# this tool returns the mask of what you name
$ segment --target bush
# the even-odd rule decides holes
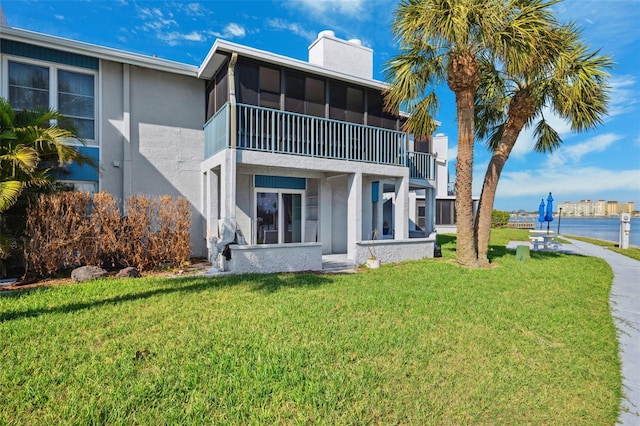
[[[492,227],[497,228],[506,228],[510,217],[510,213],[505,211],[495,210],[493,210],[492,215]]]
[[[168,195],[152,200],[142,195],[132,196],[125,203],[126,216],[120,216],[118,204],[113,195],[102,192],[92,196],[87,192],[67,192],[40,196],[37,202],[29,208],[27,216],[25,255],[27,270],[40,276],[50,276],[61,269],[85,265],[99,265],[105,267],[134,266],[141,270],[167,265],[178,266],[190,259],[190,212],[187,200],[181,197],[175,201]]]

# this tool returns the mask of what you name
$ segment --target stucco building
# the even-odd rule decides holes
[[[223,247],[231,250],[227,267],[235,272],[254,271],[261,272],[322,269],[322,255],[342,255],[349,263],[360,264],[369,256],[373,245],[383,262],[433,256],[435,240],[435,198],[446,168],[446,135],[435,136],[444,150],[436,158],[432,139],[417,142],[401,128],[406,117],[391,115],[383,110],[384,83],[373,79],[373,51],[356,40],[343,40],[324,30],[309,47],[309,60],[302,61],[218,39],[198,67],[4,26],[0,34],[0,94],[17,109],[52,107],[73,120],[87,144],[78,148],[98,161],[99,169],[72,166],[66,183],[79,190],[108,191],[122,200],[133,194],[184,196],[190,201],[192,218],[191,241],[193,255],[215,257]]]

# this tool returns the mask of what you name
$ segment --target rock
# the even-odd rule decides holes
[[[94,279],[98,279],[107,276],[107,271],[99,267],[95,266],[83,266],[73,270],[71,274],[72,280],[77,283],[89,281]]]
[[[127,267],[123,269],[122,269],[117,273],[116,278],[137,278],[141,277],[141,275],[139,271],[134,267]]]

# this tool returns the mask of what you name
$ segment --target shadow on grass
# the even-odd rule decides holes
[[[295,273],[297,274],[268,274],[231,275],[216,277],[206,277],[202,276],[164,279],[169,283],[173,283],[176,285],[156,289],[125,294],[87,302],[70,303],[65,305],[47,307],[0,313],[0,322],[33,317],[55,313],[70,313],[87,309],[98,308],[102,306],[146,299],[156,296],[177,293],[190,293],[199,292],[215,288],[229,287],[243,283],[248,283],[253,291],[272,293],[284,288],[303,287],[316,287],[333,282],[329,276],[314,274]],[[42,291],[42,289],[34,289],[8,293],[1,296],[6,298],[21,297],[26,293]],[[115,279],[113,283],[114,287],[119,284]],[[163,280],[163,278],[156,278],[153,280]]]

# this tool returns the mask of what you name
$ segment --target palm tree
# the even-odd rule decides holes
[[[0,275],[3,275],[3,262],[10,254],[10,247],[16,243],[16,235],[10,235],[5,226],[6,215],[8,210],[17,204],[28,188],[45,188],[56,182],[54,172],[75,161],[79,164],[87,164],[95,166],[90,158],[83,155],[75,148],[65,143],[70,140],[79,140],[73,127],[67,124],[65,118],[57,112],[50,110],[22,111],[16,112],[5,99],[0,98]],[[13,221],[9,227],[9,231],[16,231],[22,227]],[[65,127],[55,125],[51,123],[59,123]]]
[[[612,62],[608,57],[589,50],[579,38],[579,32],[572,23],[558,29],[558,38],[547,39],[547,43],[557,43],[557,47],[547,50],[556,53],[550,58],[539,57],[533,58],[540,66],[532,66],[523,73],[509,75],[508,67],[498,70],[493,63],[483,63],[483,81],[476,97],[477,125],[477,136],[485,139],[493,154],[486,171],[474,227],[478,260],[483,265],[489,264],[488,253],[493,206],[501,172],[523,128],[534,126],[535,151],[543,153],[551,152],[562,143],[560,136],[545,118],[547,111],[564,119],[570,124],[572,130],[578,132],[589,130],[601,123],[607,107],[609,86],[605,83],[608,76],[607,69],[612,67]]]
[[[50,110],[24,111],[15,112],[7,100],[0,98],[0,213],[11,207],[16,201],[25,188],[35,186],[42,186],[53,182],[54,178],[52,171],[76,161],[80,164],[91,164],[91,160],[83,155],[75,148],[65,143],[70,140],[80,140],[75,134],[75,129],[60,127],[51,123],[65,122],[65,118],[57,112]]]
[[[472,191],[472,178],[475,123],[475,95],[481,83],[481,62],[486,58],[508,64],[512,72],[523,72],[529,63],[528,58],[536,53],[540,40],[549,36],[556,24],[548,8],[560,0],[524,0],[402,0],[395,13],[393,32],[400,46],[400,54],[387,63],[386,71],[390,86],[385,97],[387,109],[396,113],[401,107],[411,114],[405,125],[406,130],[420,137],[428,137],[435,129],[434,117],[438,104],[435,88],[445,81],[455,95],[458,125],[458,152],[456,166],[457,260],[460,265],[474,266],[478,264],[475,246]]]

